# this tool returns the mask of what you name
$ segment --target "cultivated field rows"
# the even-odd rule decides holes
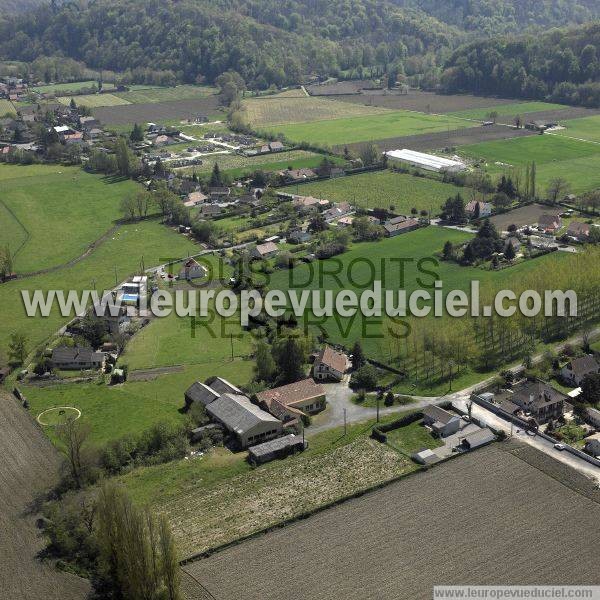
[[[0,598],[26,600],[72,600],[85,598],[89,586],[88,582],[77,577],[58,571],[51,565],[45,565],[36,558],[36,554],[44,548],[44,540],[35,526],[34,517],[28,511],[37,496],[53,485],[58,475],[59,458],[58,453],[27,413],[12,397],[0,389],[0,503],[2,507],[0,514],[0,568]]]
[[[248,473],[236,476],[205,491],[200,480],[197,488],[157,507],[167,513],[172,524],[182,556],[186,557],[234,540],[373,486],[414,469],[413,465],[393,450],[369,439],[363,438],[325,454],[313,456],[307,455],[283,462],[276,462]]]
[[[199,580],[218,600],[282,600],[343,598],[350,600],[417,600],[431,598],[433,585],[554,584],[600,584],[600,571],[597,567],[599,504],[580,495],[495,444],[317,514],[306,520],[251,540],[186,566],[186,570]],[[286,565],[284,577],[272,565]]]

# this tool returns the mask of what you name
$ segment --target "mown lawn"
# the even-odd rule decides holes
[[[160,422],[168,422],[173,423],[182,421],[186,417],[178,410],[184,406],[184,391],[196,380],[204,380],[213,375],[220,375],[235,384],[244,385],[251,379],[252,363],[239,360],[233,362],[195,364],[187,366],[184,371],[161,375],[151,381],[131,381],[121,385],[111,386],[101,383],[80,384],[72,383],[40,388],[32,386],[20,386],[30,404],[30,413],[34,419],[43,411],[53,407],[64,406],[72,406],[82,411],[81,420],[91,427],[90,443],[99,446],[130,433],[139,433]],[[56,443],[56,429],[50,425],[43,428],[52,441]]]
[[[476,144],[461,148],[461,152],[473,158],[487,160],[487,168],[492,173],[498,174],[507,169],[507,165],[524,168],[528,163],[535,162],[537,167],[537,181],[538,195],[544,197],[548,185],[553,178],[563,178],[568,181],[574,193],[582,193],[600,186],[600,145],[551,134]]]
[[[120,218],[119,205],[122,198],[136,189],[136,184],[127,180],[116,180],[87,173],[76,167],[60,167],[39,165],[27,166],[0,165],[0,198],[12,214],[7,214],[5,226],[0,228],[0,244],[9,244],[14,257],[14,269],[19,273],[36,271],[65,263],[81,254]],[[54,239],[61,243],[48,243]]]
[[[474,109],[453,112],[449,114],[457,117],[480,120],[488,120],[490,112],[496,112],[499,117],[513,117],[527,113],[531,113],[552,110],[563,109],[568,107],[559,104],[542,102],[522,102],[511,104],[505,104],[495,105],[490,100],[491,104],[488,108]],[[502,122],[506,122],[507,118],[498,118]]]
[[[401,174],[386,170],[382,171],[349,176],[288,187],[281,190],[291,193],[317,197],[337,202],[346,201],[365,208],[380,208],[389,209],[392,205],[398,213],[409,213],[412,208],[424,209],[436,215],[447,198],[461,192],[466,197],[469,190],[427,178],[416,177],[409,174]]]
[[[429,431],[424,427],[422,421],[420,420],[408,425],[398,428],[386,433],[388,443],[392,446],[408,454],[414,453],[426,448],[432,449],[441,446],[442,442],[438,439],[433,437]]]
[[[476,123],[450,116],[430,115],[405,111],[390,111],[383,114],[342,118],[285,125],[277,125],[257,128],[275,134],[283,134],[287,139],[297,143],[304,142],[322,146],[331,146],[361,142],[374,141],[401,136],[407,136],[459,129],[475,126]],[[357,106],[347,102],[345,106]]]
[[[154,319],[150,324],[138,333],[130,343],[120,361],[128,364],[130,369],[140,369],[164,366],[214,363],[216,370],[221,365],[232,361],[232,351],[235,358],[246,357],[252,353],[252,336],[241,329],[239,315],[227,319],[221,317],[211,310],[208,317],[196,317],[195,326],[190,317],[179,317],[174,313],[167,317]]]

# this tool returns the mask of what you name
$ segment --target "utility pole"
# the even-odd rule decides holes
[[[379,394],[377,394],[376,401],[377,405],[376,403],[377,411],[376,422],[379,423],[379,419],[380,403],[380,398]]]

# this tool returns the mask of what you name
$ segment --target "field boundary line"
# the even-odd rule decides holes
[[[8,205],[3,201],[5,200],[0,199],[0,203],[13,218],[18,224],[24,232],[26,237],[25,238],[17,249],[13,254],[14,259],[31,238],[31,234],[22,222]]]
[[[208,600],[217,600],[215,596],[193,575],[188,571],[181,566],[181,570],[197,584],[200,588],[200,590],[207,599]]]
[[[81,254],[64,263],[36,271],[24,273],[18,273],[16,279],[23,279],[46,274],[72,267],[87,257],[100,247],[112,235],[120,228],[122,224],[118,223],[106,231],[98,238],[91,242],[85,251]]]
[[[555,136],[555,137],[568,139],[585,143],[588,143],[596,145],[600,145],[600,142],[592,140],[588,140],[583,138],[579,138],[571,136],[566,135],[562,135],[558,133],[552,132],[546,132],[545,135]]]

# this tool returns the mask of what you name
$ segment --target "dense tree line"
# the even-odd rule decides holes
[[[447,92],[470,92],[511,97],[521,97],[531,99],[548,99],[558,102],[588,106],[600,106],[600,62],[597,49],[600,42],[600,24],[595,23],[583,26],[564,30],[555,29],[543,35],[514,38],[498,38],[471,43],[457,50],[450,59],[442,76],[442,85]]]
[[[438,0],[403,0],[402,5],[409,7],[415,7],[423,10],[437,19],[469,31],[479,32],[489,35],[518,32],[527,29],[536,29],[569,24],[581,24],[600,16],[600,8],[595,0],[446,0],[442,3]]]
[[[0,23],[0,57],[34,64],[36,75],[51,78],[59,72],[61,59],[68,61],[67,75],[84,68],[72,61],[80,61],[97,72],[101,70],[124,73],[128,80],[146,81],[163,75],[165,82],[214,80],[225,71],[235,70],[253,87],[299,83],[308,75],[363,74],[363,69],[377,68],[379,73],[388,70],[403,74],[404,60],[415,56],[405,65],[408,75],[427,69],[435,71],[459,38],[458,31],[416,10],[399,10],[393,3],[370,0],[334,0],[330,2],[258,0],[247,2],[232,0],[167,2],[132,0],[109,1],[101,0],[91,3],[70,3],[58,6],[44,5],[25,15],[7,16]]]

